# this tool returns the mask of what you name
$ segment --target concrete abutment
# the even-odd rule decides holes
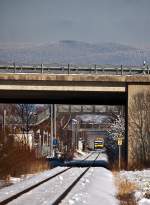
[[[128,100],[127,105],[128,103],[127,114],[127,128],[128,146],[127,144],[128,150],[128,169],[137,167],[141,168],[144,166],[148,165],[149,162],[150,164],[150,84],[138,83],[134,84],[130,83],[132,84],[128,84]]]

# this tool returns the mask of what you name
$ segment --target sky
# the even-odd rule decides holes
[[[83,41],[93,43],[116,42],[129,45],[133,45],[137,47],[141,46],[150,46],[150,0],[0,0],[0,43],[34,43],[32,44],[48,43],[63,40],[72,40]]]

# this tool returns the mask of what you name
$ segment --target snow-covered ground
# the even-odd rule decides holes
[[[106,153],[105,154],[104,150],[93,151],[89,153],[78,150],[77,151],[74,155],[73,161],[74,160],[82,160],[87,157],[91,155],[93,152],[94,158],[96,153],[97,156],[97,153],[101,153],[100,154],[98,158],[98,160],[103,160],[107,162],[108,162],[108,157]]]
[[[14,205],[22,204],[23,205],[31,204],[32,202],[32,205],[46,205],[53,204],[58,197],[62,192],[62,191],[66,190],[67,187],[82,173],[83,173],[86,168],[73,168],[61,174],[62,175],[57,176],[49,181],[48,181],[23,195],[9,203],[9,204]],[[49,171],[49,173],[53,172],[54,169],[53,169]],[[60,169],[60,168],[54,168],[56,169]],[[19,183],[18,184],[19,186]]]
[[[91,205],[118,205],[119,203],[115,196],[116,196],[116,189],[114,185],[114,181],[112,173],[108,170],[102,167],[92,167],[70,192],[67,196],[61,203],[61,205],[84,205],[82,204]]]
[[[120,175],[122,178],[126,178],[129,181],[134,182],[137,186],[138,187],[135,193],[135,197],[139,205],[150,205],[150,199],[147,199],[150,197],[150,169],[146,169],[148,170],[136,171],[122,171],[121,170]],[[148,198],[146,198],[147,196]]]
[[[75,186],[67,196],[62,202],[62,204],[67,205],[77,204],[78,205],[86,204],[89,205],[95,205],[99,204],[104,205],[118,205],[119,203],[116,197],[116,188],[114,184],[114,179],[112,173],[108,170],[102,167],[91,167],[88,171]],[[87,168],[77,168],[75,167],[52,179],[39,186],[10,203],[9,204],[17,205],[20,204],[24,205],[32,203],[31,205],[52,204],[56,199],[66,188],[72,184],[72,182]],[[39,175],[34,176],[28,179],[9,187],[6,187],[0,190],[0,199],[1,201],[7,198],[8,195],[12,195],[32,185],[36,182],[36,183],[52,175],[56,172],[66,169],[66,167],[58,167],[51,170],[43,172]],[[105,153],[101,153],[98,158],[98,160],[107,160],[107,157]],[[97,154],[95,151],[88,159],[94,159]],[[90,154],[80,154],[79,159]]]
[[[2,189],[3,188],[17,183],[28,179],[40,173],[36,173],[34,174],[30,174],[22,175],[19,177],[11,177],[11,176],[6,180],[2,180],[1,178],[0,183],[0,189]]]
[[[100,115],[92,114],[94,115],[90,114],[81,114],[83,115],[78,115],[77,114],[76,119],[80,119],[83,121],[81,122],[86,122],[90,123],[90,122],[94,123],[98,123],[101,124],[99,123],[109,122],[109,117],[106,115]]]
[[[89,153],[81,151],[82,150],[77,150],[74,154],[74,155],[73,159],[76,160],[82,160],[88,156],[89,155],[91,155]]]
[[[9,179],[5,180],[0,180],[0,189],[2,189],[2,188],[10,186],[19,182],[21,182],[28,179],[33,177],[34,176],[41,174],[38,172],[39,173],[31,174],[21,175],[21,176],[17,178],[18,177],[11,177],[10,175]],[[74,159],[81,160],[82,160],[89,155],[89,153],[83,152],[79,150],[77,150],[77,153],[76,151]]]
[[[100,167],[92,167],[83,177],[76,185],[62,202],[63,205],[73,205],[71,204],[81,205],[85,204],[90,205],[99,205],[97,204],[106,205],[120,205],[116,197],[116,190],[112,173],[108,170],[104,168]],[[39,205],[43,204],[46,205],[52,204],[61,193],[76,179],[76,177],[80,175],[87,168],[73,168],[59,176],[48,181],[34,189],[11,202],[8,204],[16,205],[20,204],[24,205],[32,203],[32,205]],[[27,182],[25,181],[6,188],[0,190],[0,199],[4,199],[7,198],[8,194],[10,195],[22,189],[23,186],[28,186]],[[30,179],[30,184],[36,180],[37,176]],[[63,169],[61,168],[56,168],[48,172],[52,172],[56,169]],[[47,175],[49,173],[44,173]]]
[[[56,168],[39,173],[34,176],[30,177],[25,180],[22,181],[18,183],[16,183],[11,186],[0,189],[0,202],[4,200],[9,196],[13,196],[15,194],[19,193],[19,192],[24,190],[44,180],[54,175],[59,172],[64,170],[65,169],[67,168],[65,167],[66,168],[62,167],[56,167]]]

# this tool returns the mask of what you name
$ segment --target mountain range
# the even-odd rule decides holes
[[[78,41],[68,40],[64,40],[56,42],[51,43],[36,45],[27,44],[17,45],[10,45],[0,44],[0,64],[6,64],[15,62],[17,64],[52,64],[56,63],[61,64],[98,64],[105,65],[103,64],[116,65],[127,65],[138,66],[142,65],[145,59],[148,63],[150,60],[150,49],[137,48],[130,46],[117,43],[101,43],[97,44]]]

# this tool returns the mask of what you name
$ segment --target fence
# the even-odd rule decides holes
[[[122,66],[108,66],[90,65],[86,65],[84,66],[68,64],[69,65],[56,65],[58,66],[50,65],[45,65],[41,64],[41,65],[24,66],[20,66],[13,64],[15,65],[10,65],[6,66],[0,65],[0,73],[22,73],[26,74],[30,73],[41,74],[69,74],[67,75],[74,74],[86,74],[97,75],[95,74],[102,75],[141,75],[150,74],[150,69],[148,65],[141,67],[132,67],[134,66],[129,67],[121,65]]]

